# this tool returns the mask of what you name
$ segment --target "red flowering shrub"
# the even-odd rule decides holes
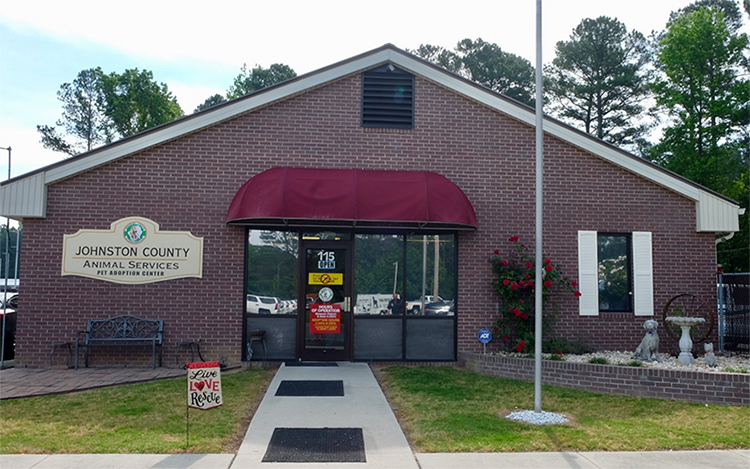
[[[501,256],[499,249],[494,251],[494,256],[490,260],[494,274],[493,287],[500,296],[502,303],[501,314],[494,329],[504,340],[507,349],[522,352],[527,345],[534,346],[535,283],[532,279],[536,276],[535,260],[526,247],[520,243],[518,236],[511,236],[508,241],[514,245],[507,256]],[[542,297],[544,302],[548,301],[551,290],[556,283],[574,293],[577,298],[582,294],[572,288],[578,285],[563,277],[559,267],[555,266],[550,258],[544,258]],[[543,321],[543,329],[550,327],[554,321],[554,315],[545,310]]]

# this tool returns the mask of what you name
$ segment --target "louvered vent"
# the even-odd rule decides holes
[[[362,92],[362,117],[361,126],[366,127],[410,129],[414,127],[414,79],[413,75],[390,64],[382,66],[363,73],[362,81],[363,85]]]

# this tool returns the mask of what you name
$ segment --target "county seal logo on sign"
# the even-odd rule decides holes
[[[127,225],[123,233],[125,240],[132,244],[137,244],[145,240],[147,232],[146,228],[142,224],[138,222],[134,222]]]

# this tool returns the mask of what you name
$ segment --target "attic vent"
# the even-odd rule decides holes
[[[414,79],[413,75],[390,64],[386,65],[364,72],[362,78],[362,117],[361,126],[366,127],[410,129],[414,127]]]

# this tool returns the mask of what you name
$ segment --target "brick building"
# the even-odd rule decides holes
[[[375,50],[16,178],[0,185],[0,215],[20,220],[23,228],[22,279],[16,339],[16,366],[47,366],[51,343],[72,340],[88,321],[126,313],[165,320],[165,362],[174,361],[178,341],[200,339],[206,359],[227,358],[230,363],[263,358],[259,342],[248,348],[252,331],[263,330],[270,360],[454,361],[459,352],[481,350],[476,331],[494,323],[499,305],[488,260],[495,249],[507,250],[510,235],[534,246],[535,134],[533,110],[388,45]],[[581,298],[556,291],[557,318],[551,335],[584,341],[596,349],[633,349],[643,336],[642,322],[651,315],[660,320],[662,306],[677,293],[694,293],[715,304],[716,235],[739,230],[737,203],[554,120],[544,120],[544,251],[567,276],[580,282]],[[599,275],[603,245],[613,247],[625,273],[624,293],[613,299]],[[137,350],[92,350],[92,364],[145,363]],[[200,240],[200,248],[180,247],[187,238]],[[395,292],[404,303],[389,303]]]

